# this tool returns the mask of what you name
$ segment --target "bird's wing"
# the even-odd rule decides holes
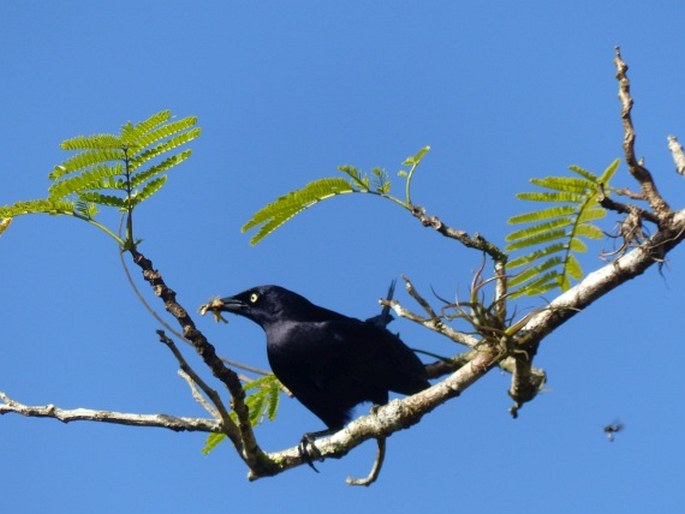
[[[302,403],[319,417],[329,426],[343,426],[349,419],[350,410],[357,404],[368,401],[377,404],[387,403],[389,390],[411,395],[428,386],[424,366],[412,351],[398,338],[387,330],[362,321],[342,316],[332,320],[283,324],[280,330],[269,333],[267,346],[270,363],[274,372]]]
[[[340,334],[341,343],[338,350],[339,354],[348,362],[356,379],[375,384],[381,388],[405,394],[413,394],[429,386],[424,366],[412,350],[405,345],[397,336],[386,329],[367,323],[354,320],[350,322],[331,322],[335,333]]]
[[[292,358],[304,363],[316,381],[316,385],[322,389],[330,389],[334,382],[341,387],[363,390],[366,396],[363,400],[385,403],[388,390],[410,395],[428,386],[424,366],[412,351],[399,338],[384,328],[351,318],[341,318],[323,322],[309,323],[299,323],[296,330],[289,335],[290,340],[297,341],[296,350],[290,344],[288,350]]]

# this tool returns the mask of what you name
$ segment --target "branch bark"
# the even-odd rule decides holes
[[[30,417],[42,417],[56,419],[64,423],[79,421],[89,421],[141,427],[154,427],[167,429],[178,432],[184,431],[221,432],[221,424],[215,419],[180,417],[163,414],[139,414],[89,409],[88,408],[64,409],[51,404],[40,406],[29,406],[12,399],[5,392],[0,392],[0,398],[4,403],[0,403],[0,415],[14,413]]]

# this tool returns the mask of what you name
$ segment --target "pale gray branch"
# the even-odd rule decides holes
[[[202,394],[199,390],[197,385],[190,376],[190,375],[181,369],[179,369],[177,373],[185,380],[191,390],[191,394],[196,401],[212,416],[216,418],[220,418],[221,416],[216,408],[213,407],[209,402]]]
[[[40,406],[29,406],[16,401],[8,397],[5,392],[0,392],[0,398],[4,403],[0,403],[0,415],[11,413],[20,414],[24,416],[53,418],[65,423],[76,421],[91,421],[124,425],[163,428],[176,431],[221,432],[221,426],[219,422],[214,419],[179,417],[163,414],[138,414],[82,408],[70,409],[64,409],[51,404]]]
[[[675,164],[677,172],[682,175],[685,175],[685,153],[682,145],[680,144],[675,136],[670,135],[667,139],[668,139],[668,147],[671,152],[673,160]]]
[[[387,301],[381,299],[381,305],[389,305],[399,317],[411,320],[443,335],[458,343],[468,346],[474,346],[480,341],[476,337],[454,330],[443,322],[439,317],[431,318],[425,318],[414,313],[408,310],[395,300]]]

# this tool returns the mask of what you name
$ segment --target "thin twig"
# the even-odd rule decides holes
[[[479,234],[475,234],[474,236],[470,236],[466,231],[455,229],[443,223],[440,219],[435,216],[428,216],[423,208],[418,206],[414,206],[411,212],[424,226],[432,228],[442,235],[449,238],[457,240],[467,247],[480,250],[488,254],[496,261],[506,262],[507,255],[495,245],[488,241]]]
[[[232,360],[225,357],[219,357],[222,361],[232,367],[253,373],[263,376],[272,374],[270,371],[248,365],[237,362]]]
[[[412,321],[439,333],[460,344],[468,346],[473,346],[478,343],[478,339],[470,335],[454,330],[443,322],[438,318],[425,318],[410,311],[394,300],[387,302],[383,300],[380,302],[384,305],[389,305],[398,316]]]
[[[408,293],[426,312],[430,318],[437,318],[437,315],[429,303],[420,295],[406,275],[402,275],[402,279],[404,280],[406,289]]]
[[[659,224],[659,218],[651,212],[634,205],[618,202],[607,196],[603,190],[598,194],[598,201],[603,208],[610,210],[612,210],[619,213],[626,214],[636,213],[641,218],[652,223]]]
[[[219,419],[221,418],[221,416],[216,408],[212,406],[205,396],[201,393],[196,382],[185,372],[181,368],[178,371],[179,376],[185,380],[191,390],[191,394],[196,401],[198,403],[213,417]]]
[[[157,330],[160,341],[168,347],[178,362],[181,370],[191,379],[193,383],[200,387],[206,396],[211,400],[215,407],[224,426],[230,426],[234,432],[237,428],[231,418],[217,391],[208,386],[206,382],[189,366],[187,362],[173,342],[162,330]]]

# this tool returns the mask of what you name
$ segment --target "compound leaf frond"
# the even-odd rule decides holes
[[[593,223],[606,215],[606,210],[596,201],[599,193],[616,171],[619,161],[615,159],[599,177],[591,172],[577,166],[571,166],[570,170],[580,177],[548,177],[531,179],[531,183],[540,187],[544,190],[516,194],[517,198],[524,200],[551,203],[555,205],[509,218],[510,224],[529,224],[524,228],[511,233],[505,238],[509,243],[506,249],[510,252],[532,248],[528,254],[510,260],[509,269],[526,266],[525,270],[509,279],[509,285],[516,288],[509,291],[512,297],[524,295],[536,295],[556,287],[566,290],[571,286],[571,279],[578,280],[583,276],[582,268],[575,254],[587,251],[587,246],[582,239],[601,239],[605,233]]]
[[[347,193],[358,192],[346,179],[331,177],[316,180],[306,185],[301,189],[293,191],[278,198],[255,213],[251,219],[243,225],[240,231],[244,232],[261,225],[257,233],[249,242],[253,245],[258,242],[294,216],[300,212],[327,198]]]

